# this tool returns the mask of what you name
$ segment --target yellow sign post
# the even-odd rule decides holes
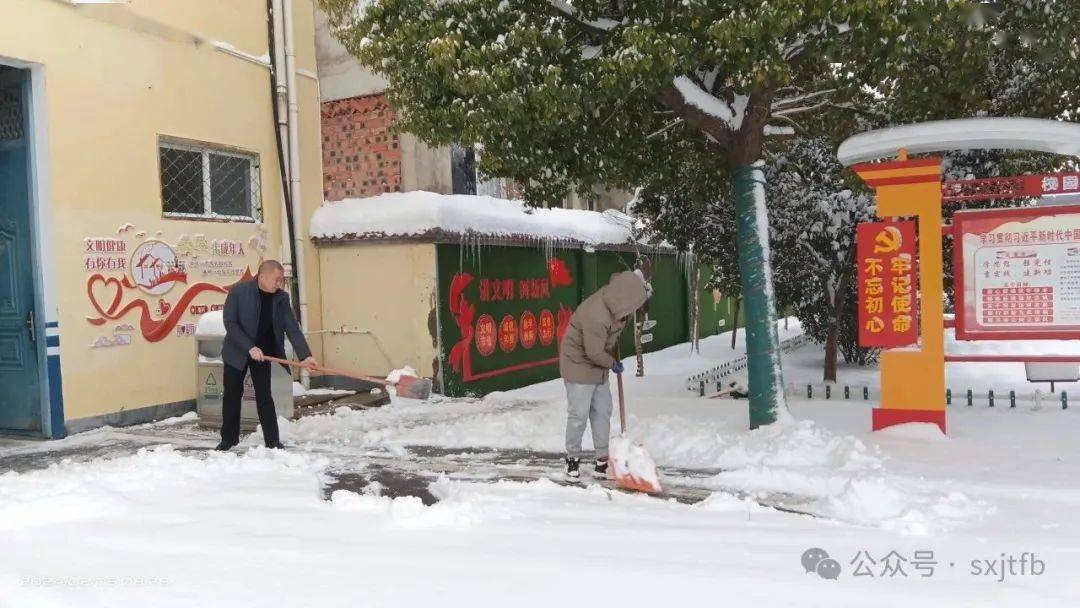
[[[856,164],[852,168],[868,185],[875,189],[877,197],[877,216],[884,218],[913,215],[918,221],[918,260],[916,265],[919,279],[920,340],[916,346],[884,351],[881,358],[881,403],[873,410],[872,429],[877,430],[893,425],[911,422],[930,422],[938,425],[944,433],[946,426],[945,404],[942,237],[941,210],[941,181],[940,158],[906,159],[906,154],[901,153],[900,160],[893,162]]]

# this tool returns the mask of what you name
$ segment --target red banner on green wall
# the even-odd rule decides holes
[[[454,273],[449,290],[449,309],[458,330],[458,337],[451,349],[448,358],[451,369],[467,383],[537,367],[556,364],[558,360],[558,344],[568,325],[573,309],[553,297],[554,288],[573,286],[573,278],[563,259],[553,257],[547,261],[543,274],[527,275],[527,269],[517,268],[515,272],[497,265],[490,274],[478,276],[466,271]]]
[[[911,221],[859,223],[856,236],[859,321],[859,341],[861,346],[881,348],[899,347],[913,344],[918,340],[917,285],[915,273],[916,245],[916,223]]]

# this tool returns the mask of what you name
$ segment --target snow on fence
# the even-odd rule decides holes
[[[747,356],[741,356],[689,377],[686,381],[686,391],[698,391],[701,396],[705,395],[706,386],[716,386],[716,390],[720,392],[722,383],[727,377],[746,369],[747,365]],[[805,333],[782,340],[780,345],[781,352],[788,352],[801,347],[808,343],[810,339]]]

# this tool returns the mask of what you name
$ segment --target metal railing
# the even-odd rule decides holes
[[[693,375],[686,379],[686,391],[698,391],[703,397],[706,388],[715,386],[717,391],[722,390],[721,385],[726,378],[747,368],[747,357],[744,355]],[[805,345],[810,342],[810,338],[804,333],[796,336],[782,340],[780,344],[781,353],[789,352]]]

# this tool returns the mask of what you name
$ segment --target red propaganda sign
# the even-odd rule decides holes
[[[502,351],[508,353],[516,349],[518,339],[517,322],[513,315],[507,314],[502,319],[499,325],[498,336],[499,334],[499,344]]]
[[[1036,197],[1051,195],[1080,193],[1080,174],[1075,173],[1030,175],[964,180],[946,181],[942,183],[943,202],[974,201]]]
[[[955,213],[953,222],[956,337],[962,340],[998,339],[1080,339],[1080,206],[1053,206],[995,210],[963,211]]]
[[[496,329],[494,319],[488,314],[482,314],[476,322],[475,333],[475,342],[477,350],[482,356],[489,356],[494,352],[496,344]]]
[[[540,314],[539,321],[539,338],[542,345],[547,346],[551,344],[554,338],[556,330],[554,316],[551,311],[547,309],[543,309]]]
[[[526,311],[521,314],[519,325],[519,329],[521,346],[526,349],[530,349],[535,345],[537,338],[537,325],[536,316],[530,311]]]
[[[915,274],[916,240],[916,223],[911,221],[863,223],[858,225],[856,238],[858,265],[857,271],[859,318],[859,341],[861,346],[882,348],[899,347],[914,344],[918,337],[916,281]]]

